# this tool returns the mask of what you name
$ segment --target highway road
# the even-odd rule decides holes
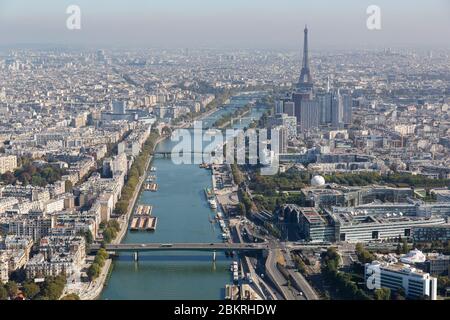
[[[319,297],[312,287],[309,284],[302,274],[297,271],[292,269],[287,269],[288,272],[292,277],[294,281],[297,285],[299,290],[303,293],[304,298],[307,300],[319,300]]]
[[[243,258],[251,275],[252,280],[253,278],[253,283],[256,287],[257,291],[262,295],[265,300],[277,300],[277,297],[275,293],[269,287],[264,281],[264,280],[260,278],[250,260],[247,256],[243,256]],[[240,225],[238,222],[235,226],[235,230],[238,237],[238,239],[240,243],[244,243],[242,236]]]
[[[280,242],[276,239],[268,235],[270,249],[268,255],[265,266],[266,273],[279,291],[285,299],[295,299],[318,300],[319,298],[317,294],[304,277],[298,271],[288,268],[286,269],[293,279],[291,281],[293,286],[291,291],[286,285],[287,280],[278,269],[276,264],[277,262],[277,254],[282,254],[284,257],[288,265],[293,266],[294,264],[289,250],[307,248],[318,248],[327,247],[326,245],[316,244],[311,245],[309,244],[301,244],[293,242]],[[240,225],[239,222],[236,226],[236,230],[240,241],[243,241],[241,234]],[[248,234],[253,231],[245,226],[244,228]],[[303,295],[299,295],[301,291]],[[279,250],[280,248],[284,250]]]
[[[277,256],[278,250],[270,250],[265,264],[266,270],[266,274],[271,280],[273,282],[277,289],[282,295],[284,299],[289,300],[296,300],[296,298],[289,288],[285,284],[288,282],[278,269],[276,263],[277,265]]]
[[[302,292],[303,296],[306,300],[319,300],[319,297],[315,291],[301,273],[294,269],[295,267],[290,250],[285,246],[282,253],[286,261],[286,265],[291,267],[286,268],[286,270],[292,279],[292,284],[298,291]]]

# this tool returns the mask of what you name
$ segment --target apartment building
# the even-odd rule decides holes
[[[9,171],[12,172],[18,167],[17,164],[17,157],[14,155],[1,155],[0,158],[0,174],[3,174]]]
[[[39,253],[31,258],[26,265],[25,269],[27,277],[32,278],[50,276],[56,276],[60,274],[64,274],[68,276],[80,270],[85,261],[86,253],[86,247],[84,237],[56,236],[49,237],[41,238],[39,245]]]

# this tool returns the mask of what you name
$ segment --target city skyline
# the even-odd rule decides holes
[[[191,305],[209,300],[254,300],[257,304],[220,304],[228,315],[274,314],[278,300],[299,301],[294,307],[315,300],[446,300],[450,289],[450,51],[447,40],[449,2],[432,0],[433,6],[417,1],[345,1],[343,6],[327,0],[311,3],[282,0],[276,3],[269,0],[219,3],[205,0],[137,1],[128,7],[117,1],[44,1],[34,3],[0,0],[0,241],[0,305],[5,300],[184,300],[172,310],[174,316],[195,315],[204,317],[222,314],[218,307]],[[274,308],[259,312],[264,302]]]

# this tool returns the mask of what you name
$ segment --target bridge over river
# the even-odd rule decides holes
[[[103,246],[99,244],[94,244],[89,247],[89,251],[93,253],[97,252],[100,248],[104,247],[106,251],[113,252],[133,252],[134,254],[135,260],[138,260],[138,252],[155,251],[209,251],[214,253],[213,258],[214,260],[216,251],[231,252],[235,251],[240,252],[255,252],[259,251],[281,249],[280,245],[275,245],[272,243],[264,242],[262,243],[141,243],[107,244]],[[298,250],[308,248],[324,248],[324,245],[300,245],[292,243],[284,243],[285,247],[291,250]]]
[[[244,243],[232,243],[234,244],[226,243],[175,243],[171,244],[167,243],[144,243],[140,244],[107,244],[103,247],[108,251],[120,252],[121,251],[130,252],[153,251],[258,251],[270,249],[268,243],[256,243],[252,244]],[[94,245],[89,248],[91,252],[97,252],[101,247],[101,245]]]

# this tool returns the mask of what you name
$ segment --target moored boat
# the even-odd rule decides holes
[[[214,197],[214,193],[211,189],[207,187],[207,188],[204,189],[205,194],[207,198],[208,199],[212,199]]]
[[[217,204],[215,200],[213,199],[211,199],[208,201],[211,208],[212,209],[217,209]]]

